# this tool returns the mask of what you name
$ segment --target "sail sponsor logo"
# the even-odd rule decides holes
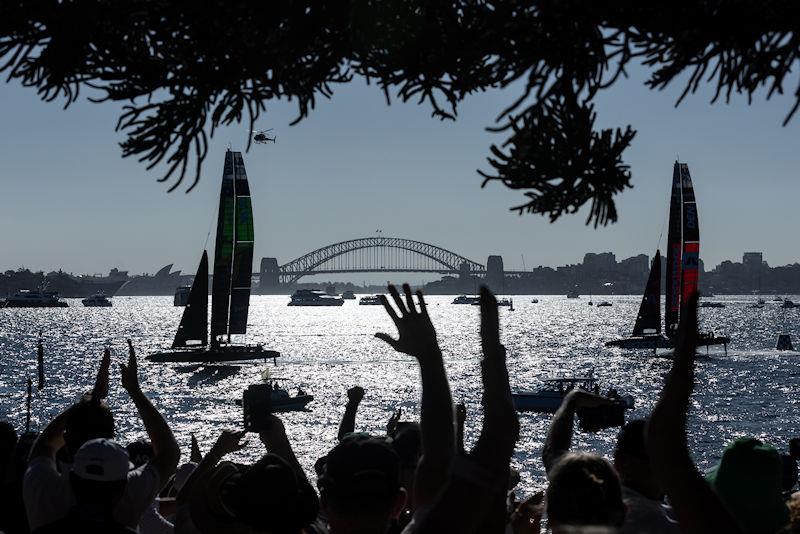
[[[692,204],[686,204],[684,207],[685,212],[686,224],[687,229],[697,229],[698,225],[696,205]]]

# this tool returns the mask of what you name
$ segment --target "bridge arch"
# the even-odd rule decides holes
[[[427,272],[456,273],[460,271],[462,265],[466,265],[470,272],[485,272],[484,266],[463,256],[431,244],[409,239],[388,237],[368,237],[343,241],[320,248],[306,254],[279,267],[281,283],[294,283],[304,276],[321,273],[342,272]],[[358,251],[365,251],[370,249],[375,253],[366,255],[368,260],[384,259],[388,266],[366,265],[363,252],[360,259],[357,255]],[[348,255],[353,256],[353,260],[345,269],[342,265],[325,268],[326,264]],[[398,253],[393,255],[390,251],[405,251],[402,261],[398,261]],[[414,257],[409,258],[408,253]]]

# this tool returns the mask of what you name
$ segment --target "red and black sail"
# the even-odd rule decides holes
[[[676,160],[674,165],[669,217],[666,262],[665,299],[665,331],[668,336],[675,333],[679,321],[681,286],[682,236],[683,220],[681,207],[683,198],[680,165]]]

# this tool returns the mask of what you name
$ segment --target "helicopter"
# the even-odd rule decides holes
[[[266,144],[270,142],[275,143],[276,141],[276,136],[270,137],[266,134],[274,129],[271,128],[266,130],[251,130],[251,133],[256,135],[253,135],[253,141],[258,144]]]

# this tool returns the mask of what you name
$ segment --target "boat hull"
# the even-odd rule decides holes
[[[563,400],[563,396],[556,393],[546,394],[551,392],[523,392],[521,393],[512,393],[512,399],[516,410],[522,412],[551,413],[555,413],[560,406]]]
[[[169,351],[153,354],[146,357],[146,360],[161,363],[208,363],[273,359],[280,356],[279,352],[265,349],[259,345],[254,346],[229,346],[213,349],[207,348]]]
[[[2,307],[9,308],[55,308],[68,307],[68,303],[62,301],[56,302],[40,303],[26,302],[22,301],[6,300],[2,305]]]
[[[662,335],[654,335],[652,336],[639,336],[610,341],[604,344],[608,347],[614,347],[637,350],[646,349],[674,349],[676,340]],[[730,338],[726,336],[717,336],[712,333],[704,334],[701,333],[698,339],[698,346],[707,346],[722,345],[726,346],[730,342]]]
[[[82,302],[82,303],[84,307],[111,307],[112,305],[111,301],[107,302],[101,302],[87,301],[85,298]]]
[[[342,300],[335,300],[331,299],[329,300],[312,301],[304,302],[295,302],[293,301],[288,303],[288,306],[342,306],[345,302]]]
[[[311,395],[298,395],[300,396],[291,397],[284,399],[277,400],[273,399],[271,401],[271,411],[275,413],[295,411],[300,411],[305,409],[307,404],[313,401],[314,397]]]

